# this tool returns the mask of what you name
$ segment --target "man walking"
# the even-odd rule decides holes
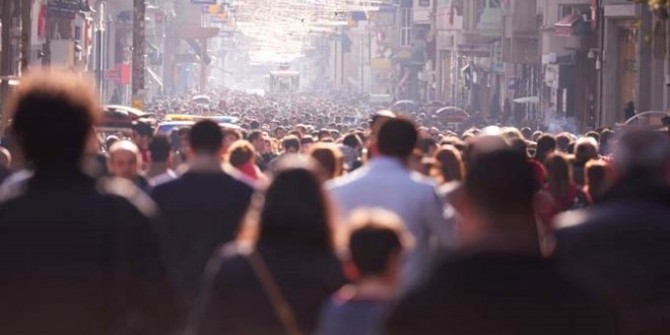
[[[10,131],[35,175],[0,196],[0,296],[0,334],[168,334],[178,317],[174,294],[163,271],[157,240],[152,232],[151,225],[155,205],[130,182],[122,179],[97,181],[81,171],[86,145],[92,136],[100,108],[91,90],[92,85],[73,75],[52,70],[49,74],[35,72],[23,78],[10,103],[9,113],[13,121]]]
[[[198,123],[192,127],[189,136],[190,147],[194,155],[188,164],[188,170],[178,179],[159,185],[152,191],[152,196],[157,203],[163,216],[163,224],[159,227],[162,241],[166,248],[166,258],[171,276],[186,303],[192,302],[198,291],[202,273],[208,260],[218,245],[233,240],[237,235],[242,218],[248,207],[254,190],[250,185],[223,170],[221,161],[222,153],[223,134],[218,124],[207,120]]]
[[[365,166],[344,177],[334,180],[327,185],[340,212],[341,217],[346,217],[354,210],[361,207],[380,207],[395,213],[402,218],[409,231],[417,242],[417,246],[408,259],[404,273],[406,284],[411,284],[418,280],[436,258],[438,251],[430,241],[436,241],[441,250],[450,245],[450,223],[444,216],[445,211],[433,183],[410,171],[407,166],[410,157],[418,141],[418,134],[415,126],[411,121],[400,118],[389,118],[381,127],[372,145],[378,154]]]

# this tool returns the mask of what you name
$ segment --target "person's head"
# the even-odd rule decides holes
[[[585,135],[585,137],[588,137],[593,138],[598,144],[600,141],[600,134],[598,132],[594,131],[588,131]]]
[[[566,196],[569,191],[571,180],[572,182],[572,175],[571,166],[565,155],[561,153],[555,153],[549,155],[544,162],[547,172],[547,180],[550,191],[553,195],[559,198]]]
[[[280,139],[286,136],[287,134],[287,129],[282,126],[280,126],[276,128],[275,127],[274,136],[276,139]]]
[[[254,147],[256,151],[260,153],[263,152],[265,146],[262,132],[258,130],[255,130],[250,132],[247,139]]]
[[[351,214],[348,221],[349,227],[346,258],[344,271],[348,278],[355,283],[367,280],[379,280],[391,285],[397,284],[400,275],[402,252],[408,248],[411,243],[401,218],[394,213],[383,209],[375,208],[371,209],[358,209]]]
[[[293,156],[286,156],[281,158],[276,162],[274,175],[271,179],[270,184],[263,197],[259,192],[255,197],[246,219],[244,227],[240,235],[240,240],[252,240],[261,245],[267,243],[288,245],[310,252],[323,252],[330,253],[334,252],[334,238],[331,213],[329,200],[322,189],[315,162]]]
[[[317,143],[312,146],[308,154],[319,163],[326,175],[327,179],[332,179],[342,175],[344,166],[344,158],[339,148],[334,143]]]
[[[151,141],[149,145],[150,158],[152,164],[159,163],[167,163],[170,159],[171,152],[171,148],[170,143],[166,135],[156,135]]]
[[[645,178],[659,182],[665,181],[666,186],[670,181],[670,141],[667,135],[660,132],[647,130],[634,130],[627,131],[620,135],[613,149],[614,163],[615,172],[618,177],[627,178]]]
[[[535,158],[538,162],[542,163],[546,160],[547,156],[555,151],[557,146],[556,139],[552,136],[548,134],[543,134],[545,135],[540,136],[537,142]]]
[[[516,128],[512,127],[506,127],[502,129],[503,133],[503,137],[509,141],[510,140],[517,138],[523,138],[523,136],[520,131]]]
[[[254,164],[256,157],[256,153],[253,145],[247,141],[237,141],[229,148],[228,153],[228,161],[233,167],[239,168],[249,163]]]
[[[111,135],[105,139],[105,149],[108,150],[109,150],[114,143],[120,140],[117,136]]]
[[[532,140],[533,131],[529,127],[525,127],[521,129],[521,133],[524,139],[528,140]]]
[[[589,193],[594,201],[597,201],[606,191],[609,185],[609,177],[606,163],[601,160],[591,160],[586,164],[585,183],[587,185]]]
[[[210,156],[214,156],[219,157],[222,150],[223,142],[223,134],[219,125],[211,120],[203,120],[196,123],[191,129],[189,133],[189,142],[191,150],[195,155]]]
[[[362,143],[359,138],[356,134],[350,133],[343,137],[342,144],[349,147],[353,149],[358,149],[362,147]]]
[[[121,140],[113,144],[109,151],[108,168],[109,173],[113,176],[130,180],[134,182],[138,174],[141,158],[138,147],[133,142],[125,140]]]
[[[224,152],[228,152],[233,143],[242,139],[242,135],[241,134],[238,130],[231,128],[224,128],[223,131],[223,150]]]
[[[418,133],[414,124],[409,120],[402,118],[393,118],[386,121],[381,127],[377,136],[376,145],[377,149],[381,155],[397,158],[403,160],[408,160],[417,144],[418,138]]]
[[[322,140],[327,137],[331,137],[331,132],[327,129],[322,129],[318,132],[317,137],[317,138],[319,141]]]
[[[315,141],[313,137],[310,135],[304,135],[301,140],[300,138],[301,149],[301,153],[304,153],[302,154],[309,152],[310,148],[314,145]]]
[[[139,149],[143,151],[148,149],[151,138],[153,135],[153,128],[148,124],[143,122],[135,121],[132,125],[132,141],[137,145]]]
[[[55,165],[64,165],[79,166],[89,143],[94,137],[94,128],[100,117],[101,109],[91,88],[95,87],[90,82],[70,73],[53,69],[49,72],[33,71],[22,78],[21,82],[9,99],[5,115],[11,122],[9,133],[16,141],[23,157],[37,171],[51,168]]]
[[[289,135],[282,139],[281,145],[285,153],[291,154],[295,154],[300,153],[300,147],[301,149],[300,140],[297,136]]]
[[[10,169],[12,164],[12,158],[11,154],[8,149],[4,148],[5,147],[0,147],[0,167],[7,169]]]
[[[498,147],[487,151],[482,149],[472,157],[468,172],[466,176],[463,188],[464,196],[461,201],[460,212],[463,219],[458,231],[460,239],[464,246],[486,243],[486,239],[509,235],[513,235],[520,238],[497,242],[511,244],[520,243],[510,246],[514,248],[531,248],[533,252],[539,251],[538,232],[535,222],[533,202],[535,190],[535,183],[532,167],[525,156],[509,148]]]
[[[177,130],[177,134],[179,139],[179,144],[178,148],[182,151],[190,151],[190,135],[191,127],[182,127]]]
[[[521,138],[514,138],[508,141],[511,148],[528,157],[529,153],[529,148],[528,144],[525,139]]]
[[[583,137],[578,139],[574,149],[575,161],[580,164],[584,164],[592,159],[597,159],[599,156],[598,142],[594,138],[590,137]]]
[[[255,130],[259,129],[261,125],[260,124],[257,120],[252,120],[249,125],[249,127],[251,130]]]
[[[442,180],[443,182],[462,181],[464,177],[464,167],[461,154],[455,147],[448,145],[444,145],[437,150],[434,157],[439,163]]]
[[[564,153],[572,153],[572,152],[569,148],[569,144],[573,141],[571,137],[568,133],[560,133],[560,134],[556,136],[556,146],[558,150]]]
[[[603,155],[609,155],[611,152],[611,141],[615,134],[612,130],[608,129],[604,129],[600,134],[600,154]]]
[[[437,149],[438,148],[437,143],[433,138],[430,138],[426,137],[428,138],[423,138],[419,140],[419,146],[422,153],[426,156],[433,156],[433,155]]]
[[[392,111],[388,110],[382,110],[375,113],[372,117],[370,122],[371,136],[376,136],[384,123],[389,120],[396,118],[396,115]]]

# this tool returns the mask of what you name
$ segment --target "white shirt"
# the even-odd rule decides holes
[[[452,211],[446,211],[434,183],[418,174],[409,171],[400,160],[388,157],[379,157],[373,159],[366,165],[350,174],[330,182],[326,185],[335,203],[337,211],[341,218],[345,218],[354,210],[360,208],[382,208],[393,212],[402,218],[408,231],[412,234],[415,240],[415,250],[409,255],[405,270],[406,283],[412,284],[423,276],[437,256],[437,250],[447,248],[451,245],[452,235],[451,215],[445,214]]]

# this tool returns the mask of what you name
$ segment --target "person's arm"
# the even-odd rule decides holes
[[[162,259],[158,239],[151,226],[151,218],[147,217],[134,209],[130,210],[126,209],[126,216],[124,220],[128,228],[121,238],[126,240],[122,242],[123,261],[125,270],[121,275],[127,276],[126,280],[127,286],[126,294],[127,320],[131,333],[164,335],[177,330],[183,318],[184,309],[178,301],[177,295],[168,278]]]
[[[439,250],[448,250],[454,247],[454,233],[453,231],[455,211],[450,205],[444,205],[442,200],[439,195],[437,189],[433,188],[427,195],[423,202],[423,216],[431,239],[435,241]]]

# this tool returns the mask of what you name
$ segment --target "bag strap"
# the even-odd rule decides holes
[[[254,250],[247,257],[254,272],[261,284],[273,307],[276,314],[286,331],[287,335],[303,335],[303,334],[298,325],[293,311],[287,302],[278,285],[274,279],[267,265],[258,252]]]

